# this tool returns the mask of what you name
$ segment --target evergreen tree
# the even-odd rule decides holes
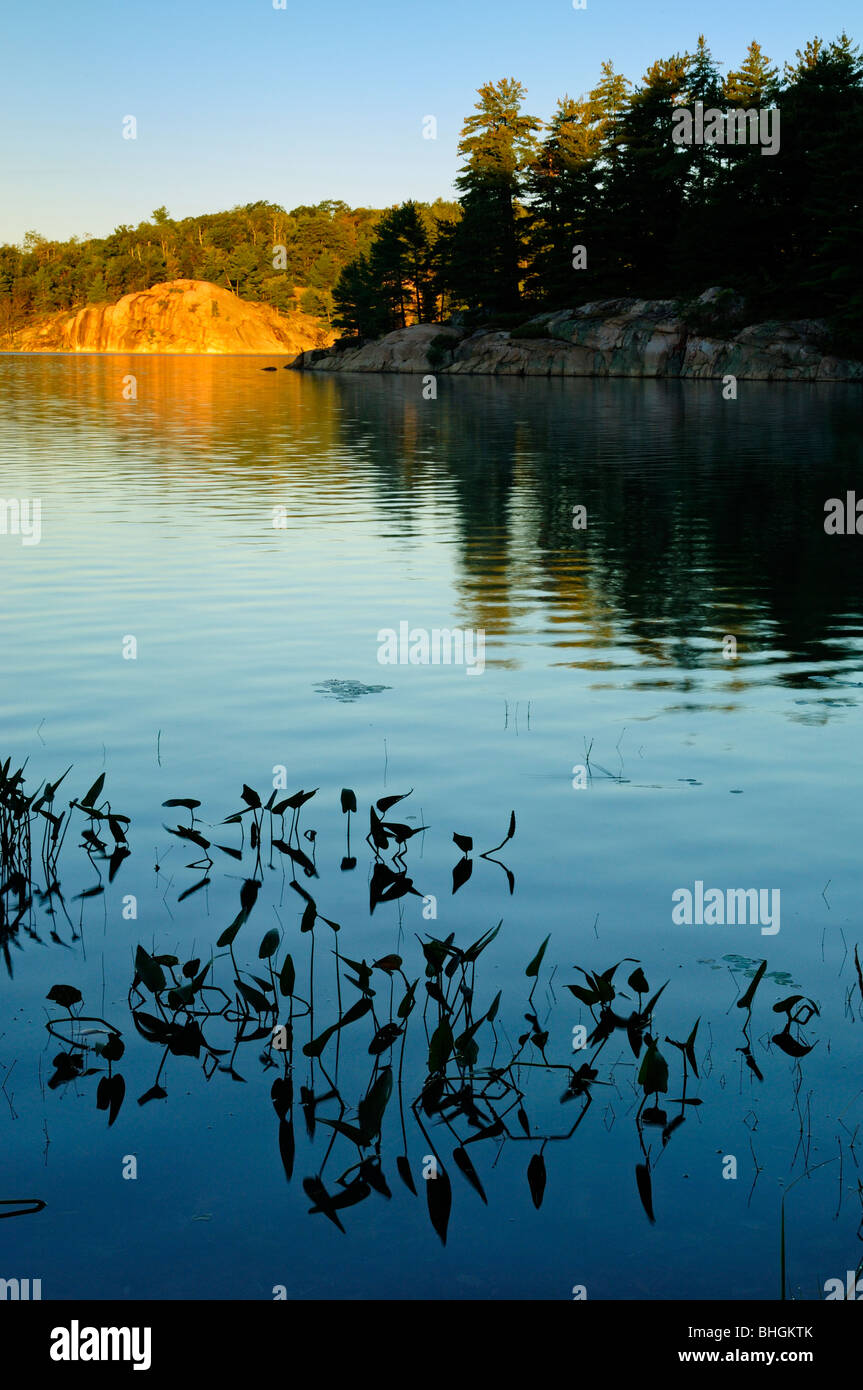
[[[450,247],[451,257],[447,272],[449,287],[456,298],[467,306],[488,313],[511,311],[519,304],[521,278],[526,257],[526,223],[520,203],[524,185],[524,175],[536,151],[536,134],[542,122],[520,111],[526,89],[512,78],[481,86],[475,115],[466,118],[457,152],[466,162],[456,181],[463,215],[453,234]]]
[[[773,105],[779,92],[778,70],[763,53],[759,44],[754,40],[748,47],[746,58],[739,70],[729,72],[725,80],[723,97],[726,104],[740,108],[760,108]]]

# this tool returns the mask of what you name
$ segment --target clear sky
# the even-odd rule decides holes
[[[175,218],[266,198],[288,208],[335,197],[354,205],[385,206],[405,199],[452,196],[458,134],[480,83],[514,75],[528,88],[527,110],[546,119],[561,94],[579,95],[594,85],[604,58],[634,81],[652,60],[691,47],[702,30],[724,70],[739,65],[753,37],[779,66],[815,33],[831,40],[844,28],[856,42],[863,38],[859,0],[823,0],[815,7],[798,0],[723,0],[722,4],[673,0],[589,0],[581,11],[568,0],[288,0],[285,9],[273,9],[273,0],[74,0],[6,0],[0,32],[0,241],[18,242],[29,228],[51,237],[106,234],[120,223],[135,224],[163,204]],[[437,140],[422,138],[422,119],[437,117]],[[123,139],[123,118],[136,117],[137,139]]]

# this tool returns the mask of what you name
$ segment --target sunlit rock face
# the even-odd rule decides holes
[[[325,347],[332,338],[313,318],[299,312],[287,316],[266,305],[244,301],[232,293],[208,282],[180,279],[123,296],[116,304],[89,305],[73,314],[61,312],[18,331],[8,346],[11,350],[138,353],[287,354],[292,358],[307,349]]]

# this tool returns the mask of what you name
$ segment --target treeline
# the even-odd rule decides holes
[[[88,303],[115,302],[121,295],[180,277],[210,281],[249,300],[267,302],[283,312],[298,308],[329,323],[333,310],[333,288],[346,264],[371,247],[380,210],[351,208],[337,200],[290,210],[261,201],[228,211],[174,221],[163,206],[152,213],[152,221],[117,228],[109,237],[83,240],[53,241],[29,231],[22,247],[0,245],[0,327],[9,327],[31,316],[82,307]]]
[[[827,316],[833,323],[836,343],[863,352],[863,280],[859,266],[863,224],[863,70],[858,51],[844,34],[829,44],[815,37],[781,74],[753,41],[739,70],[722,75],[702,35],[694,51],[653,62],[637,88],[605,62],[597,85],[584,98],[563,97],[547,125],[524,110],[525,88],[512,78],[482,86],[474,113],[465,120],[459,147],[458,215],[428,219],[427,210],[410,201],[379,219],[372,242],[346,265],[334,288],[335,322],[355,334],[373,337],[420,318],[442,319],[458,312],[466,322],[515,322],[531,313],[609,297],[694,297],[710,285],[742,291],[751,314],[782,317]],[[779,109],[779,150],[764,155],[759,144],[674,143],[674,111],[701,101],[706,111]]]

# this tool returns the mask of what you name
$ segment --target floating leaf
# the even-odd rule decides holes
[[[69,985],[57,984],[52,987],[46,997],[50,1000],[56,1002],[62,1007],[70,1009],[72,1005],[81,1002],[82,994],[77,988]]]

